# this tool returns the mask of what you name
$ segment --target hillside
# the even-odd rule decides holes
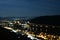
[[[0,40],[2,39],[3,40],[3,39],[8,40],[13,40],[11,39],[16,40],[17,39],[17,35],[15,33],[11,32],[10,31],[10,30],[5,29],[0,26]]]
[[[37,17],[31,20],[31,22],[39,24],[43,24],[54,25],[60,25],[60,15],[55,15],[51,16],[45,16]]]

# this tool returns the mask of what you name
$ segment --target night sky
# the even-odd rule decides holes
[[[52,15],[59,15],[60,13],[60,0],[0,0],[0,16],[39,16]]]

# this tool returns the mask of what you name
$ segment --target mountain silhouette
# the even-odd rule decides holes
[[[32,23],[43,24],[52,25],[56,25],[60,26],[60,15],[54,15],[50,16],[43,16],[37,17],[31,20]]]

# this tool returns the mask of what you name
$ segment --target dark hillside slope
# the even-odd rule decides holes
[[[4,40],[2,39],[9,40],[16,40],[17,39],[17,35],[15,33],[11,32],[10,31],[10,30],[5,29],[0,26],[0,40]]]
[[[44,24],[55,25],[60,25],[60,15],[55,15],[51,16],[45,16],[37,17],[31,20],[31,22],[39,24]]]

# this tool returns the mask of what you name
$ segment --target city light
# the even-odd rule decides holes
[[[41,40],[39,38],[45,39],[44,40],[53,40],[53,37],[54,39],[56,38],[57,40],[60,40],[60,36],[59,35],[56,36],[56,35],[53,34],[49,34],[49,33],[44,33],[48,31],[49,26],[47,25],[44,26],[44,25],[41,25],[41,24],[40,25],[38,24],[31,23],[29,21],[27,22],[22,23],[18,21],[14,21],[12,22],[11,21],[5,24],[5,23],[3,23],[1,25],[3,24],[8,26],[4,26],[5,29],[11,30],[11,32],[13,32],[16,33],[18,35],[18,34],[21,34],[23,36],[23,35],[27,35],[27,37],[33,40],[36,39],[36,40]],[[55,28],[55,26],[51,26],[51,28]],[[20,36],[17,37],[20,38]],[[45,32],[42,31],[44,30]],[[9,25],[7,25],[8,23]],[[37,32],[37,30],[39,31]],[[14,26],[14,25],[16,25]],[[30,25],[31,24],[31,25]],[[45,29],[46,28],[46,29]],[[44,29],[45,29],[45,30]],[[39,32],[40,31],[40,32]],[[57,38],[58,37],[58,38]]]

